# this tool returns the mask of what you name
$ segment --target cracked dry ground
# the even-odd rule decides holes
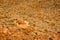
[[[0,0],[0,40],[60,40],[60,0]]]

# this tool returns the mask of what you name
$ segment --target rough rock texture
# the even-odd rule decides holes
[[[0,40],[60,40],[60,0],[0,0]]]

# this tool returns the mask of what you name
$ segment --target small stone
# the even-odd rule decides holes
[[[49,40],[53,40],[50,36]]]
[[[31,25],[29,25],[29,22],[23,20],[20,20],[16,21],[17,26],[25,29],[26,28]]]

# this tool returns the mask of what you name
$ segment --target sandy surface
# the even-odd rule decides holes
[[[60,0],[0,0],[0,40],[60,40]]]

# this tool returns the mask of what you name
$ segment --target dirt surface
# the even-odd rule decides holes
[[[0,40],[60,40],[60,0],[0,0]]]

